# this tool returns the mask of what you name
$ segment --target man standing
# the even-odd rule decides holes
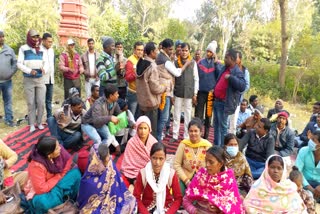
[[[117,86],[117,75],[115,69],[113,55],[113,53],[115,49],[115,43],[113,38],[109,37],[103,37],[103,50],[98,59],[96,62],[96,66],[100,80],[100,84],[99,95],[103,97],[106,86],[111,85]]]
[[[198,62],[199,86],[199,90],[197,96],[197,104],[195,108],[195,116],[203,120],[204,116],[204,109],[206,109],[205,114],[205,127],[204,138],[207,139],[209,135],[210,123],[212,112],[213,105],[208,102],[213,99],[213,89],[216,83],[217,76],[221,66],[216,55],[217,41],[212,41],[208,46],[206,52],[206,57]]]
[[[197,95],[199,87],[199,81],[197,65],[195,61],[192,58],[190,54],[190,45],[187,43],[181,43],[181,54],[175,62],[176,68],[182,68],[185,63],[189,60],[193,60],[190,64],[185,70],[180,77],[175,77],[174,98],[174,108],[173,135],[173,139],[171,139],[171,143],[177,140],[179,136],[180,120],[181,112],[184,111],[184,138],[189,138],[188,131],[188,125],[191,119],[192,104],[196,104],[197,99]],[[182,105],[184,107],[182,110]]]
[[[2,93],[5,115],[5,124],[11,127],[15,126],[15,123],[13,122],[12,101],[12,77],[15,73],[17,70],[17,62],[15,54],[12,48],[11,49],[8,45],[4,44],[5,40],[5,36],[3,31],[0,31],[0,92]]]
[[[162,41],[162,48],[156,59],[156,64],[158,65],[160,77],[160,81],[165,82],[167,87],[165,102],[164,108],[160,109],[159,107],[158,115],[157,134],[157,138],[158,142],[161,142],[162,134],[163,129],[167,122],[170,115],[170,109],[171,99],[173,98],[174,78],[175,77],[180,77],[182,73],[192,61],[189,60],[184,64],[182,68],[177,68],[171,60],[170,56],[172,56],[173,52],[174,42],[170,39],[166,39]],[[169,121],[170,123],[170,118]]]
[[[195,59],[196,63],[200,63],[199,62],[201,59],[201,50],[199,49],[197,49],[194,56],[194,61]]]
[[[224,59],[225,65],[219,75],[214,89],[214,95],[215,99],[214,104],[214,144],[220,146],[224,141],[224,137],[227,133],[227,126],[228,116],[234,114],[235,111],[240,99],[241,93],[245,90],[246,82],[245,84],[244,74],[239,68],[236,63],[237,55],[237,51],[231,49],[227,51]]]
[[[130,56],[127,61],[125,68],[125,78],[128,84],[128,90],[127,97],[128,105],[129,109],[135,117],[136,120],[137,118],[137,113],[136,113],[138,105],[137,101],[136,88],[136,66],[139,59],[143,57],[144,47],[143,43],[141,42],[136,42],[134,45],[134,50],[133,55]]]
[[[67,99],[68,97],[69,89],[73,87],[77,88],[81,98],[81,83],[80,76],[83,72],[83,66],[80,55],[75,51],[75,43],[72,39],[68,39],[67,42],[67,50],[60,55],[59,66],[60,71],[63,73],[64,79],[64,98]]]
[[[95,50],[94,46],[95,42],[93,38],[89,38],[87,41],[88,49],[81,57],[82,62],[83,64],[85,80],[85,84],[86,98],[89,98],[91,95],[91,87],[94,85],[100,85],[100,81],[98,76],[97,73],[96,65],[96,61],[99,57],[99,53],[95,51]]]
[[[39,33],[35,30],[29,30],[27,36],[27,44],[20,47],[19,52],[17,65],[20,70],[23,71],[23,83],[24,87],[25,97],[27,101],[28,109],[28,115],[30,128],[30,132],[35,132],[35,124],[37,121],[38,129],[44,129],[42,122],[42,118],[44,110],[45,101],[46,87],[44,82],[43,75],[46,72],[43,68],[44,63],[43,58],[43,51],[41,47],[40,42]]]
[[[115,62],[115,67],[117,74],[118,78],[118,82],[119,98],[124,99],[124,101],[127,95],[127,84],[125,78],[125,67],[127,60],[124,56],[123,50],[123,46],[122,42],[116,42],[115,45],[115,58],[114,56]]]
[[[154,42],[148,42],[145,47],[146,56],[144,59],[140,59],[137,64],[137,77],[136,82],[137,86],[136,90],[137,92],[137,98],[141,114],[148,116],[151,122],[151,127],[153,136],[157,139],[157,129],[158,113],[158,109],[160,102],[160,97],[162,93],[166,91],[166,86],[160,85],[159,74],[157,66],[154,60],[155,60],[158,54],[158,49]]]
[[[52,47],[53,42],[52,35],[48,33],[44,33],[42,37],[43,58],[44,62],[44,70],[46,71],[43,77],[44,78],[44,82],[46,86],[45,105],[47,114],[47,118],[51,117],[52,115],[52,104],[53,90],[54,78],[55,58],[54,51]]]

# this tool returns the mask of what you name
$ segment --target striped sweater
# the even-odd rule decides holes
[[[18,60],[17,65],[19,69],[24,72],[23,73],[24,77],[34,78],[38,78],[42,77],[42,73],[41,68],[44,68],[43,51],[41,47],[40,50],[38,54],[37,54],[35,49],[26,44],[22,46],[21,46],[19,50]],[[33,70],[37,71],[37,75],[32,75],[31,72]]]
[[[103,86],[105,86],[111,84],[117,86],[117,76],[115,68],[114,61],[113,57],[103,51],[100,55],[96,62],[96,66],[100,80],[100,84]]]

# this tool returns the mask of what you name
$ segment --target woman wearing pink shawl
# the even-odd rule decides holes
[[[150,151],[153,144],[158,142],[151,134],[151,124],[150,119],[146,116],[142,116],[138,118],[136,125],[136,130],[137,132],[135,136],[131,138],[128,142],[124,153],[124,157],[122,163],[121,170],[122,174],[126,177],[129,183],[133,185],[136,178],[140,170],[145,167],[150,160]]]
[[[213,146],[207,150],[205,161],[206,163],[206,168],[201,168],[194,177],[189,185],[183,200],[183,207],[191,214],[217,213],[218,214],[243,214],[245,213],[243,208],[235,177],[232,169],[226,169],[225,165],[226,161],[224,155],[224,151],[221,147]]]
[[[264,171],[260,177],[252,186],[249,192],[244,201],[244,206],[247,214],[303,214],[307,213],[305,205],[297,191],[297,186],[293,182],[286,178],[286,166],[282,157],[277,155],[273,155],[268,158],[266,162]]]

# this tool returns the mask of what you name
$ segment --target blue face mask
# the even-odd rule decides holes
[[[239,150],[238,146],[228,146],[226,147],[226,151],[231,157],[235,157],[237,154]]]
[[[312,151],[316,151],[316,145],[312,139],[309,139],[308,144],[309,149]]]

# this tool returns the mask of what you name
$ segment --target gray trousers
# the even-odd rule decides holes
[[[27,103],[28,111],[29,124],[33,126],[36,122],[38,125],[42,123],[42,117],[44,112],[45,100],[46,91],[46,87],[44,83],[43,77],[38,78],[34,78],[24,77],[23,83],[24,85],[24,90]]]

